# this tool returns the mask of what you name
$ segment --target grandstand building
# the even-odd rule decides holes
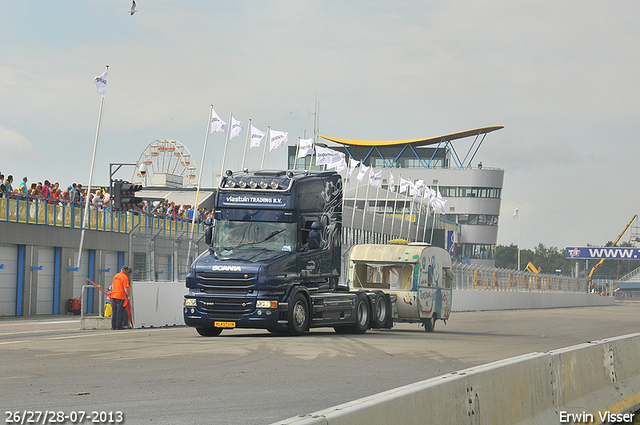
[[[498,126],[465,131],[437,137],[410,140],[380,141],[352,140],[326,136],[321,136],[330,148],[344,152],[347,158],[353,158],[377,170],[382,169],[382,190],[366,190],[367,178],[358,183],[355,173],[345,179],[345,206],[355,205],[370,212],[393,214],[408,213],[410,206],[406,196],[401,196],[401,202],[388,202],[398,197],[387,192],[392,172],[397,192],[400,178],[416,181],[421,180],[434,190],[438,190],[446,201],[444,214],[439,217],[454,225],[450,227],[458,229],[459,234],[455,235],[455,257],[462,262],[490,266],[495,264],[494,256],[497,237],[504,173],[503,169],[483,166],[476,162],[477,153],[487,134],[503,128]],[[317,169],[313,156],[296,159],[296,146],[289,146],[287,166],[291,169]],[[454,146],[454,141],[465,138],[473,138],[473,142],[462,158]],[[441,225],[440,220],[436,222],[436,228]]]

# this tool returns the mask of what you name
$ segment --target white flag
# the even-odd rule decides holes
[[[519,208],[516,208],[514,211],[513,218],[516,219],[519,217]]]
[[[357,179],[360,181],[362,181],[366,173],[370,168],[363,164],[361,164],[359,174],[357,175]]]
[[[213,109],[212,110],[212,115],[210,121],[211,122],[210,127],[210,133],[217,132],[226,132],[227,128],[227,124],[221,119],[219,117]]]
[[[266,134],[252,125],[251,126],[251,137],[250,148],[252,148],[259,147],[262,139],[263,139],[265,135]]]
[[[231,118],[231,129],[229,137],[229,140],[239,135],[239,134],[243,129],[242,125],[241,127],[241,122],[232,117]]]
[[[436,197],[436,192],[434,191],[429,187],[425,187],[424,196],[426,198],[430,201]]]
[[[443,199],[440,193],[439,188],[437,191],[436,201],[437,207],[436,212],[438,212],[444,214],[445,212],[445,205],[447,201]]]
[[[395,190],[395,184],[394,177],[392,173],[390,173],[389,183],[388,186],[388,190],[394,192]]]
[[[405,179],[401,177],[400,182],[400,187],[399,191],[400,193],[404,193],[410,186],[412,184],[411,181]]]
[[[410,185],[410,192],[411,196],[420,196],[422,195],[422,191],[425,186],[423,180],[418,180]]]
[[[347,165],[346,160],[343,156],[342,160],[341,158],[341,162],[335,166],[336,171],[339,173],[347,169]]]
[[[288,142],[288,132],[280,131],[270,130],[270,146],[269,151],[276,149],[284,145]]]
[[[308,155],[313,155],[314,151],[313,145],[314,141],[312,138],[310,139],[300,139],[299,144],[299,146],[297,158],[303,158],[307,156]]]
[[[94,84],[96,85],[98,93],[104,96],[105,95],[107,82],[108,69],[107,69],[100,75],[95,77],[94,80]]]
[[[338,172],[342,171],[342,170],[346,169],[347,166],[344,154],[337,152],[342,155],[334,159],[334,161],[327,164],[327,169],[335,168]]]
[[[341,152],[320,146],[316,145],[315,147],[316,157],[316,165],[327,165],[327,167],[331,168],[335,167],[339,164],[344,160],[345,154]]]
[[[350,157],[349,160],[349,176],[350,178],[353,173],[353,172],[355,169],[360,163],[360,161],[358,161]]]
[[[377,187],[381,186],[382,182],[382,170],[381,170],[377,173],[373,173],[373,168],[372,167],[369,174],[369,182],[372,187]]]

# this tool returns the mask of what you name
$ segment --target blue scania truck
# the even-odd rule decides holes
[[[266,171],[244,172],[227,171],[220,183],[214,212],[215,226],[208,228],[205,237],[209,247],[193,263],[186,279],[188,293],[184,298],[184,322],[203,336],[218,336],[224,329],[243,328],[261,328],[271,332],[299,335],[314,327],[333,327],[338,333],[363,333],[371,327],[392,327],[390,297],[382,293],[351,291],[339,283],[341,268],[342,178],[337,172]]]

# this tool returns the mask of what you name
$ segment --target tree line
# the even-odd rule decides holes
[[[566,259],[565,250],[554,247],[547,247],[541,243],[533,249],[520,249],[520,269],[524,270],[530,261],[541,273],[556,274],[559,269],[561,275],[572,275],[578,262],[581,275],[586,277],[590,269],[597,264],[600,260],[589,260],[587,270],[587,260]],[[593,275],[593,279],[610,279],[617,280],[632,271],[640,267],[640,260],[630,260],[606,259]],[[518,250],[517,245],[511,244],[507,246],[497,244],[495,254],[495,266],[500,268],[517,269],[517,258]],[[616,245],[623,247],[632,245],[627,242]],[[609,241],[606,246],[613,246],[613,242]]]

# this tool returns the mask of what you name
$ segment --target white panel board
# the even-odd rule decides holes
[[[37,267],[42,266],[42,270],[34,271],[31,273],[37,273],[37,295],[36,314],[53,314],[54,284],[55,269],[54,265],[55,259],[55,248],[51,247],[40,247],[38,253],[38,262]]]
[[[136,328],[145,327],[160,327],[167,326],[184,325],[183,312],[183,302],[184,296],[187,292],[184,282],[132,282],[132,306],[134,325]]]
[[[18,249],[17,245],[0,245],[0,265],[4,265],[0,270],[0,316],[15,316],[16,312],[17,284]]]

